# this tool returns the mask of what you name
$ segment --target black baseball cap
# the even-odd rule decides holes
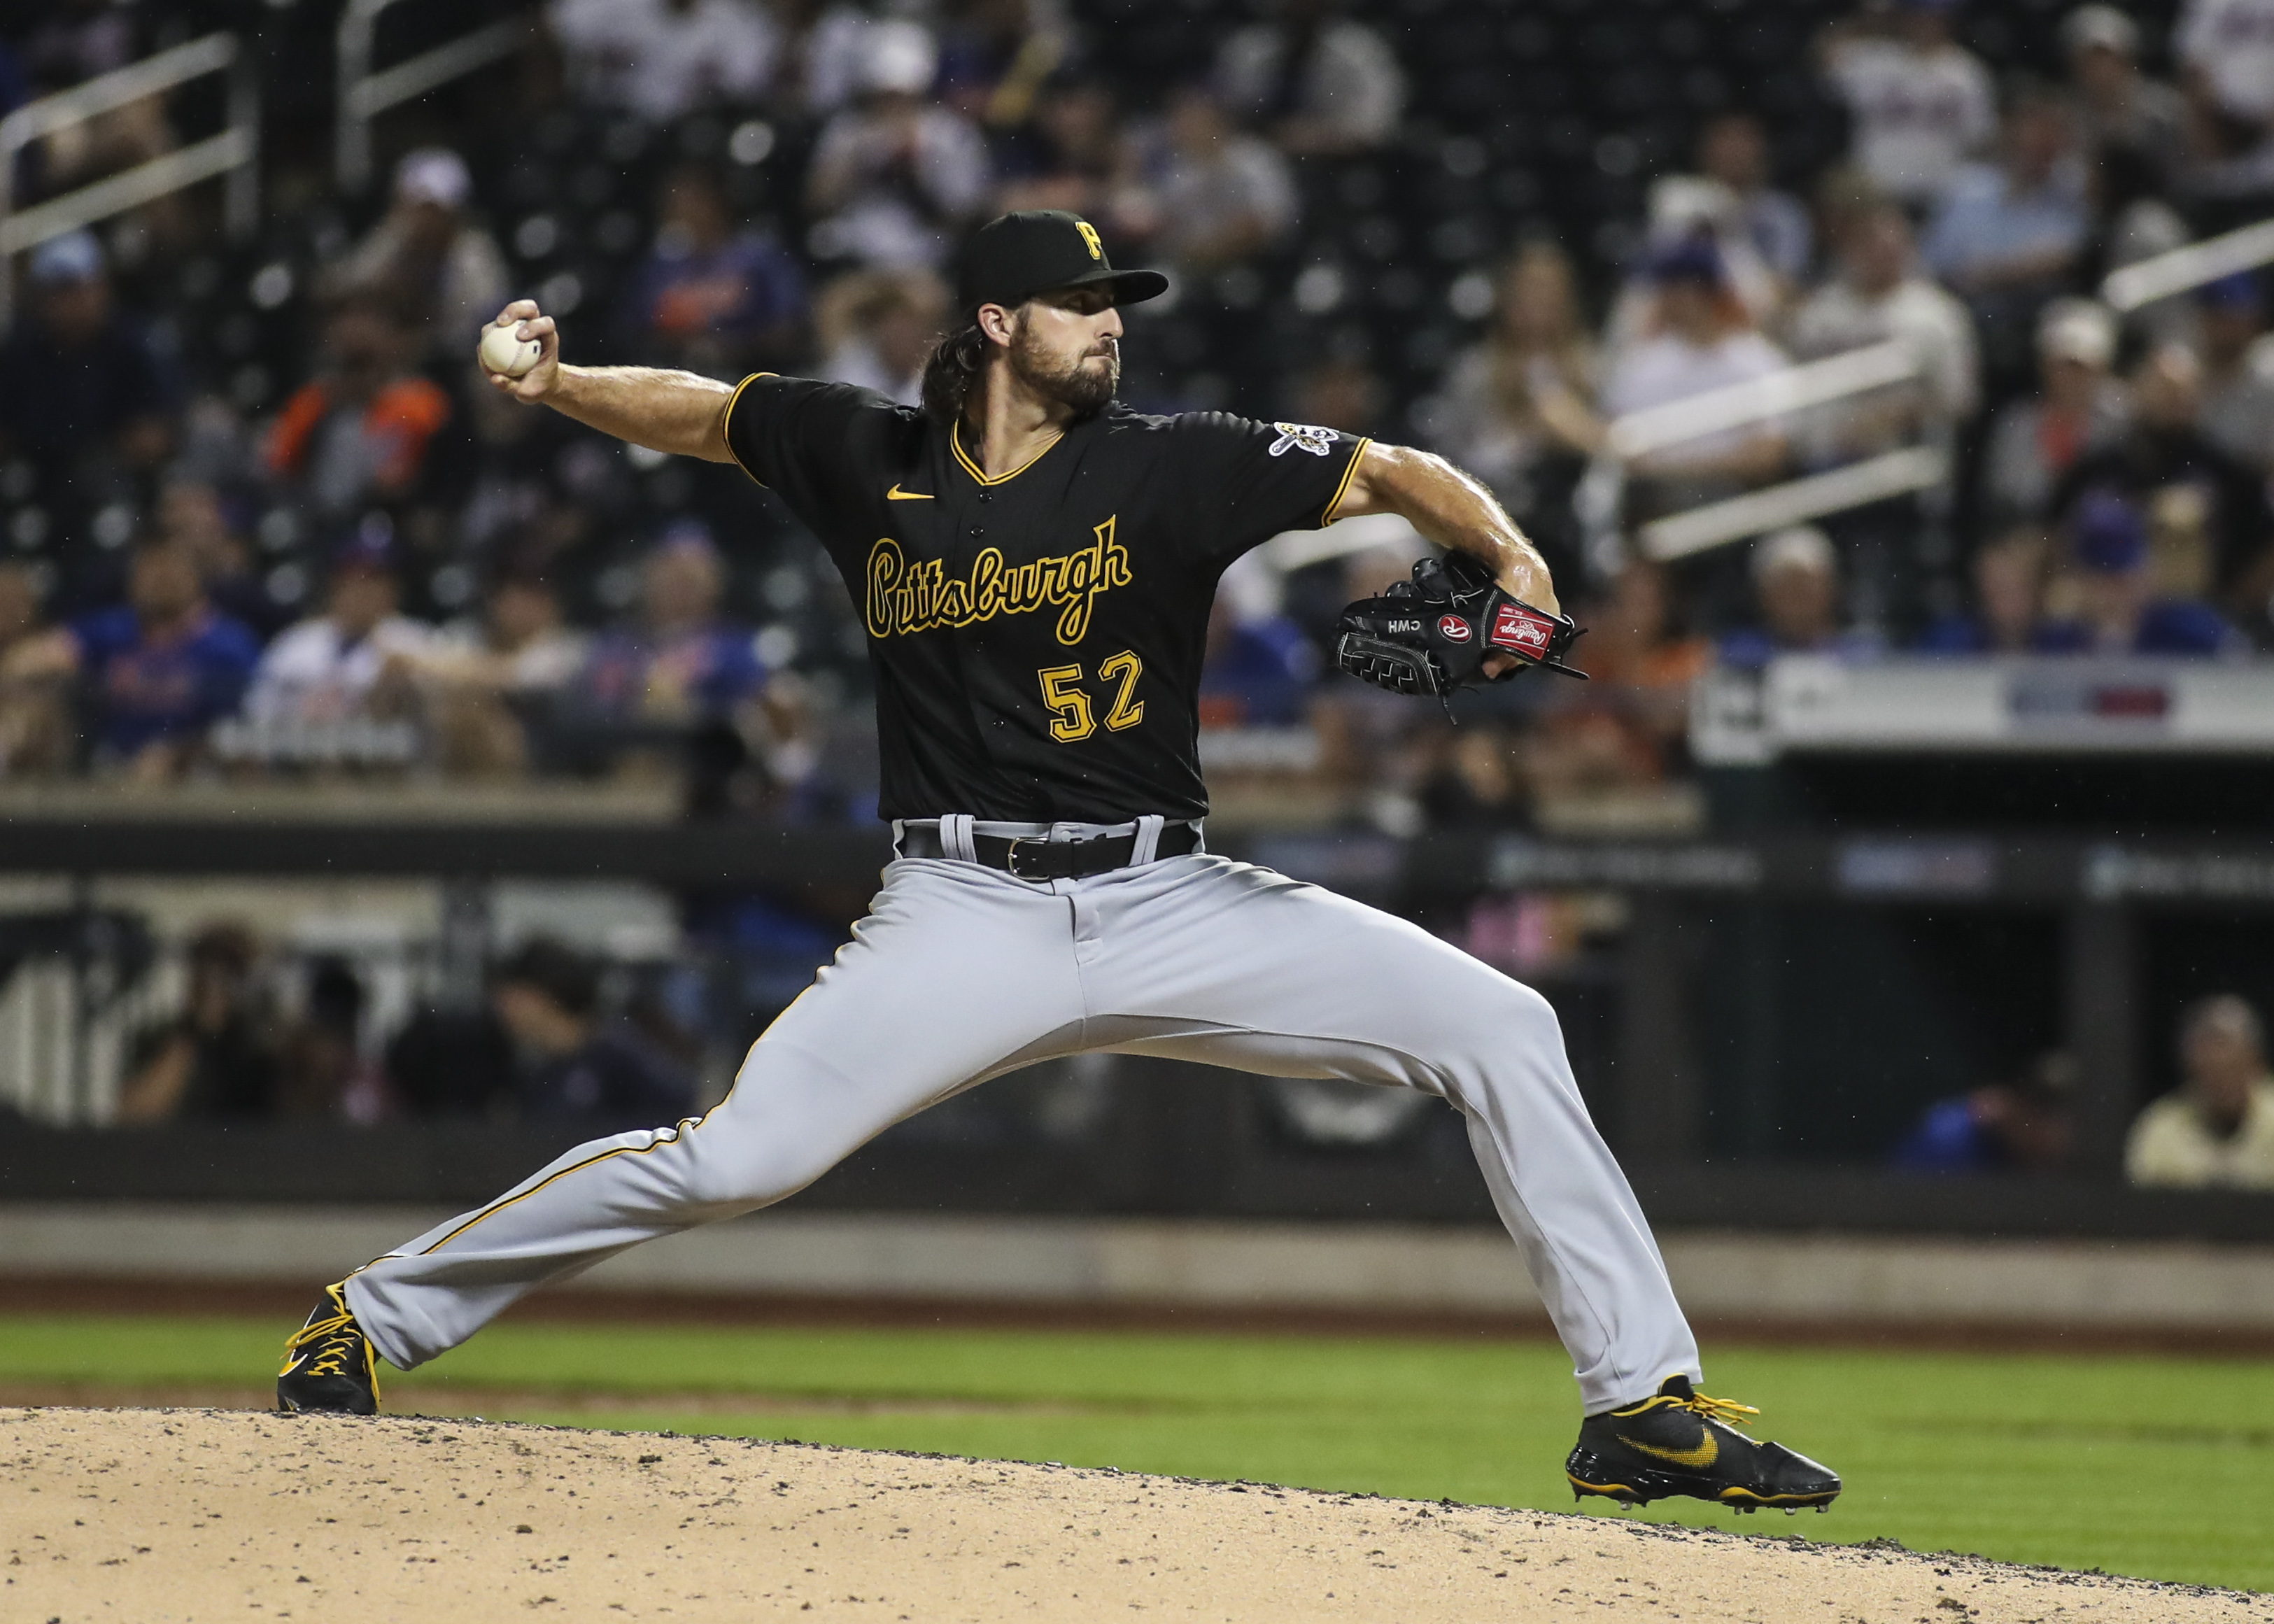
[[[957,292],[960,310],[969,314],[986,303],[1014,307],[1039,293],[1066,288],[1110,285],[1118,304],[1150,299],[1167,290],[1168,278],[1153,270],[1115,270],[1108,259],[1097,232],[1089,223],[1066,210],[1034,210],[1003,214],[980,229],[967,243],[958,264]]]

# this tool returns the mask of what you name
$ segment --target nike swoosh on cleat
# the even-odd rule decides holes
[[[933,493],[910,492],[903,490],[896,484],[886,492],[887,500],[934,500]]]
[[[1619,1442],[1641,1454],[1686,1468],[1701,1469],[1711,1466],[1718,1459],[1719,1448],[1717,1438],[1709,1431],[1705,1433],[1701,1445],[1690,1449],[1675,1449],[1652,1446],[1619,1434]]]

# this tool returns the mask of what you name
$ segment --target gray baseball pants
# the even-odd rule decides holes
[[[1570,1355],[1588,1414],[1643,1399],[1672,1372],[1700,1377],[1697,1349],[1630,1185],[1586,1116],[1550,1005],[1537,994],[1410,923],[1265,868],[1196,853],[1073,881],[1032,883],[952,858],[894,861],[853,940],[754,1044],[727,1100],[697,1120],[599,1139],[570,1151],[488,1206],[454,1219],[358,1271],[346,1283],[349,1305],[388,1364],[409,1370],[459,1343],[533,1287],[571,1275],[638,1243],[768,1206],[796,1192],[884,1129],[983,1079],[1044,1059],[1091,1051],[1176,1057],[1265,1075],[1344,1079],[1426,1090],[1459,1109],[1492,1197]]]

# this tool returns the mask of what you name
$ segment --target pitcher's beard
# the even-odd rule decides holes
[[[1022,321],[1014,330],[1007,355],[1013,374],[1036,393],[1084,415],[1094,413],[1111,401],[1118,386],[1119,365],[1118,345],[1111,346],[1103,357],[1106,365],[1101,369],[1087,365],[1095,356],[1061,364],[1042,350]]]

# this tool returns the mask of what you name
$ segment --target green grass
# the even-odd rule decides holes
[[[1022,1459],[1555,1509],[1571,1507],[1559,1469],[1578,1416],[1562,1351],[1550,1343],[1175,1334],[593,1327],[507,1324],[386,1389],[389,1409],[414,1410],[429,1387],[624,1395],[611,1410],[483,1406],[492,1417],[759,1437]],[[2238,1587],[2274,1588],[2274,1365],[2144,1357],[2035,1357],[1728,1347],[1711,1354],[1707,1390],[1763,1406],[1758,1429],[1835,1466],[1849,1486],[1831,1515],[1741,1518],[1708,1507],[1652,1510],[1650,1518],[1845,1541],[1889,1536],[1909,1546]],[[281,1327],[238,1321],[23,1316],[0,1320],[0,1381],[253,1385],[272,1371]],[[674,1395],[763,1395],[735,1413],[673,1413]]]

